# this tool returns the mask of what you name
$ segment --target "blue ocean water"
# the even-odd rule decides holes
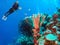
[[[27,16],[31,16],[31,15],[39,12],[42,13],[46,13],[50,15],[54,15],[52,14],[55,13],[57,9],[56,10],[57,6],[59,9],[60,5],[60,1],[58,0],[18,0],[19,2],[19,6],[23,8],[20,10],[18,10],[13,13],[9,16],[8,15],[8,19],[6,21],[2,20],[2,17],[4,14],[5,13],[10,9],[16,0],[0,0],[0,45],[8,45],[8,44],[13,42],[14,38],[15,40],[18,35],[18,24],[20,21],[21,20],[25,18]],[[29,12],[29,10],[30,10],[30,11]]]

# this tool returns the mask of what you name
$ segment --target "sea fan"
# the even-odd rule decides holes
[[[31,18],[27,18],[25,19],[19,23],[19,33],[23,34],[25,36],[32,36],[32,34],[33,22]]]

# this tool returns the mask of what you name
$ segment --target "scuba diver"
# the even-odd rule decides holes
[[[7,17],[11,14],[17,10],[18,10],[19,6],[19,4],[17,0],[13,5],[9,10],[10,11],[8,11],[4,14],[2,18],[3,20],[7,20]]]

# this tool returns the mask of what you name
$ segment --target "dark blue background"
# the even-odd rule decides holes
[[[24,19],[24,17],[29,16],[33,15],[32,14],[40,12],[41,13],[46,13],[50,15],[51,15],[56,12],[56,7],[60,7],[59,4],[60,6],[60,1],[58,0],[18,0],[19,2],[20,7],[22,7],[22,10],[18,10],[13,13],[9,16],[8,15],[8,19],[5,21],[2,20],[2,17],[4,14],[6,12],[10,9],[16,0],[0,0],[0,45],[9,45],[7,44],[12,43],[15,38],[16,40],[16,38],[18,35],[18,24],[20,20]],[[31,9],[29,12],[28,9]],[[26,14],[27,14],[27,15],[26,16]]]

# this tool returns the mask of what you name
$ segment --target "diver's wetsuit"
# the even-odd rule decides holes
[[[18,9],[19,5],[18,2],[15,2],[13,6],[12,5],[12,9],[11,7],[8,12],[6,12],[4,16],[6,16],[6,17]]]

